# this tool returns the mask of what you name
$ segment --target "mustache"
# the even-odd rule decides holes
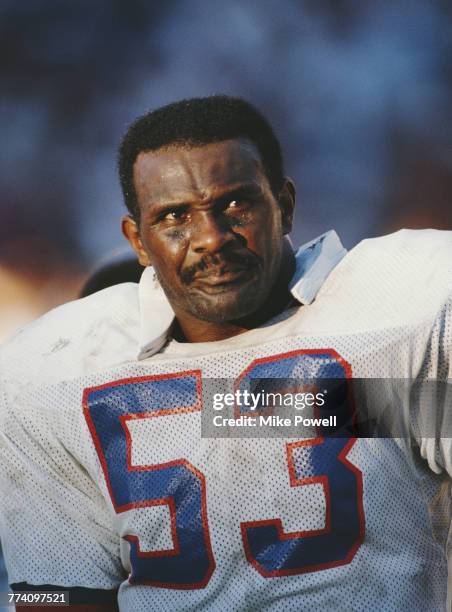
[[[261,263],[261,259],[255,254],[250,252],[244,253],[232,252],[227,254],[227,256],[213,255],[205,255],[196,263],[181,270],[180,277],[183,283],[187,285],[191,283],[195,278],[196,274],[210,269],[208,268],[216,269],[219,267],[237,267],[241,269],[252,269],[259,266]]]

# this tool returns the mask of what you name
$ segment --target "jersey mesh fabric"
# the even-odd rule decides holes
[[[451,312],[449,301],[445,307],[437,305],[435,314],[388,326],[356,323],[357,332],[348,329],[348,312],[342,321],[336,316],[339,333],[324,333],[315,329],[312,307],[303,307],[284,320],[259,330],[259,342],[244,340],[207,347],[183,347],[170,344],[164,352],[141,362],[127,358],[94,369],[92,361],[69,370],[63,348],[60,352],[60,371],[25,378],[21,386],[17,382],[21,358],[5,352],[3,367],[4,377],[1,417],[1,488],[8,491],[0,512],[2,538],[11,582],[120,589],[119,599],[121,611],[150,610],[336,610],[446,610],[447,558],[451,556],[450,482],[443,471],[450,466],[449,446],[444,440],[418,437],[391,439],[358,439],[347,449],[346,460],[362,474],[364,539],[347,563],[292,575],[265,577],[247,560],[240,524],[279,518],[286,533],[315,531],[325,528],[328,502],[322,484],[291,484],[287,448],[296,441],[283,439],[210,439],[201,437],[201,410],[164,412],[156,416],[132,419],[124,424],[130,438],[130,463],[134,467],[158,466],[185,459],[205,477],[208,530],[216,567],[204,589],[180,590],[128,583],[131,544],[124,537],[137,534],[142,552],[170,550],[173,546],[169,506],[164,504],[116,511],[93,438],[81,406],[84,390],[128,379],[127,396],[130,405],[137,399],[132,379],[199,370],[204,378],[235,380],[254,360],[285,355],[291,351],[332,349],[350,364],[356,378],[450,378]],[[316,476],[310,456],[302,447],[292,446],[292,460],[297,479]],[[410,414],[411,406],[397,401],[395,409],[408,411],[408,421],[419,423],[419,414]],[[334,461],[333,450],[324,446],[325,461]],[[433,407],[419,404],[419,410]],[[109,431],[97,432],[100,438]]]

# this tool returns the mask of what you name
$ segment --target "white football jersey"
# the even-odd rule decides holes
[[[452,232],[404,230],[390,236],[364,241],[346,255],[327,238],[310,244],[298,260],[293,292],[304,305],[291,308],[264,326],[223,341],[195,344],[166,341],[172,314],[141,286],[125,283],[56,309],[17,333],[1,350],[0,465],[0,531],[10,582],[119,590],[119,607],[122,612],[169,610],[367,611],[412,610],[429,612],[450,609],[452,582],[451,476],[452,472],[451,393],[445,385],[434,395],[414,399],[411,381],[452,380]],[[235,436],[232,428],[226,437],[201,436],[204,381],[228,381],[234,386],[246,380],[290,378],[296,375],[303,378],[407,380],[410,388],[385,390],[378,406],[406,422],[409,435],[382,438],[344,437],[259,438]]]

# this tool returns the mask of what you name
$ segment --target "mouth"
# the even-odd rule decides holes
[[[245,268],[218,268],[211,271],[195,277],[193,284],[200,286],[201,284],[202,289],[212,293],[226,291],[249,280],[253,273],[253,271]]]

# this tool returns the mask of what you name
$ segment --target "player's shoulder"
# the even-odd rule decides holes
[[[452,232],[432,229],[418,230],[404,229],[389,235],[363,241],[357,251],[360,257],[369,257],[374,266],[369,266],[369,272],[377,274],[380,278],[382,287],[394,288],[395,283],[400,287],[400,294],[407,299],[420,299],[423,304],[427,300],[431,305],[433,310],[442,306],[452,293]]]
[[[452,232],[437,230],[401,230],[392,234],[376,238],[366,239],[350,250],[332,272],[318,294],[315,312],[318,323],[324,329],[338,329],[349,330],[406,327],[430,326],[443,309],[452,295]]]
[[[84,364],[92,370],[108,365],[115,360],[119,353],[123,359],[129,353],[136,352],[139,323],[138,285],[134,283],[125,283],[107,288],[84,298],[72,301],[57,307],[21,329],[3,344],[0,350],[3,374],[15,377],[20,376],[31,378],[36,372],[42,377],[57,378],[59,370],[76,374]]]
[[[397,283],[411,291],[415,289],[419,291],[452,290],[452,232],[448,231],[430,229],[422,230],[410,230],[404,229],[389,235],[364,240],[349,252],[347,258],[349,265],[359,272],[377,275],[383,288],[388,283]]]
[[[374,238],[370,238],[362,241],[350,253],[360,257],[377,258],[383,266],[389,263],[393,264],[397,262],[413,262],[417,267],[416,273],[430,273],[434,265],[446,271],[452,271],[452,231],[429,229],[418,230],[402,229],[391,234]],[[409,266],[414,273],[414,266]]]

